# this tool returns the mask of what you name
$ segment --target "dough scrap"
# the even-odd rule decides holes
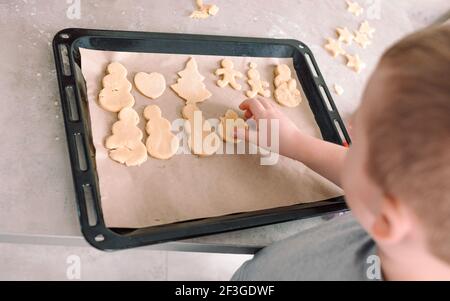
[[[140,72],[135,75],[134,80],[135,85],[138,90],[144,95],[152,99],[156,99],[162,95],[166,88],[166,82],[164,77],[162,74],[155,72],[149,74],[144,72]]]
[[[196,10],[191,13],[190,18],[195,19],[205,19],[209,17],[209,15],[207,11],[201,10]]]
[[[346,0],[347,6],[347,10],[355,16],[358,16],[363,13],[364,9],[356,2],[353,2],[349,0]]]
[[[210,16],[214,16],[218,13],[219,9],[220,8],[216,5],[212,4],[213,5],[205,5],[202,0],[197,0],[196,3],[198,9],[192,12],[190,16],[191,18],[196,19],[205,19],[209,17]]]
[[[333,84],[335,85],[333,86],[336,94],[338,95],[342,95],[344,92],[344,91],[343,87],[337,84]]]
[[[283,106],[292,107],[298,106],[301,103],[302,99],[300,91],[297,88],[297,82],[292,77],[292,73],[288,65],[284,64],[281,64],[276,66],[274,73],[275,73],[274,83],[275,87],[274,96],[277,102]]]
[[[204,119],[201,111],[193,104],[189,104],[185,106],[183,114],[190,118],[188,118],[185,123],[185,129],[188,136],[188,145],[192,153],[199,156],[203,157],[212,155],[217,152],[217,151],[221,145],[219,136],[212,130],[212,127],[208,121]]]
[[[360,73],[361,70],[366,67],[365,63],[362,62],[360,58],[357,54],[353,56],[353,55],[346,54],[347,62],[346,66],[354,70],[355,72]]]
[[[242,86],[236,82],[236,78],[241,78],[244,76],[241,72],[234,70],[234,66],[233,62],[229,59],[222,59],[221,64],[222,68],[218,68],[215,72],[216,76],[217,75],[222,77],[217,81],[217,85],[222,88],[228,85],[230,85],[233,89],[237,90],[241,90]]]
[[[371,42],[368,36],[364,33],[358,32],[360,31],[355,31],[354,34],[355,34],[354,38],[355,42],[357,42],[362,48],[366,48],[367,46],[371,44]]]
[[[270,97],[271,93],[270,90],[265,89],[269,87],[269,83],[260,79],[260,74],[256,68],[257,65],[254,63],[250,63],[249,66],[250,68],[247,73],[248,77],[247,81],[251,89],[246,92],[247,97],[252,98],[259,94],[265,97]]]
[[[132,86],[130,82],[126,79],[127,74],[127,70],[124,66],[117,62],[112,62],[107,67],[107,75],[103,78],[102,82],[103,88],[100,92],[98,98],[100,106],[104,109],[111,112],[117,112],[121,111],[124,107],[132,107],[136,101],[131,93]]]
[[[302,99],[300,91],[297,88],[297,84],[295,80],[296,79],[291,79],[287,82],[282,83],[275,91],[274,94],[275,98],[279,104],[280,104],[287,107],[295,107],[299,105],[301,103]]]
[[[216,5],[210,5],[208,8],[208,14],[212,16],[214,16],[218,13],[219,9],[220,8]]]
[[[171,85],[170,87],[174,90],[177,95],[185,100],[187,104],[194,103],[202,102],[207,99],[212,95],[210,91],[206,89],[204,82],[203,84],[204,77],[199,73],[197,64],[194,58],[190,58],[186,65],[185,69],[177,73],[181,77],[177,79],[177,83]]]
[[[162,117],[162,113],[159,107],[155,105],[148,105],[144,110],[144,116],[147,121],[146,127],[146,131],[149,135],[146,142],[146,148],[149,154],[153,157],[159,159],[165,160],[170,158],[175,155],[179,147],[179,139],[171,131],[171,126],[170,122],[166,119]]]
[[[239,116],[234,110],[228,109],[224,116],[220,118],[220,122],[218,130],[219,134],[225,143],[226,142],[234,143],[238,143],[242,141],[234,137],[234,129],[236,128],[240,129],[244,129],[248,128],[248,124],[241,118]]]
[[[342,42],[348,45],[350,45],[352,42],[354,38],[354,35],[349,31],[347,27],[339,27],[335,29],[338,35],[338,41]]]
[[[367,20],[366,20],[361,23],[359,28],[359,32],[363,34],[366,34],[368,37],[373,38],[373,34],[375,33],[376,29],[370,26],[370,25]]]
[[[136,126],[139,122],[139,117],[137,113],[134,109],[126,107],[121,110],[118,115],[119,120],[114,123],[112,127],[112,135],[107,138],[105,142],[105,147],[110,150],[109,155],[113,160],[129,166],[136,166],[144,163],[147,159],[147,150],[145,146],[142,142],[143,132]]]
[[[332,38],[327,38],[327,42],[324,46],[325,49],[328,50],[331,55],[335,58],[339,55],[345,55],[346,52],[344,50],[341,46],[340,42],[339,41]]]

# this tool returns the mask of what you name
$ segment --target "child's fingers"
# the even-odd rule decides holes
[[[253,115],[251,111],[250,110],[246,110],[244,114],[245,119],[250,119]]]
[[[263,106],[266,110],[272,108],[272,105],[270,101],[264,98],[260,97],[257,98],[257,99]]]
[[[239,107],[241,110],[245,110],[249,108],[249,104],[248,103],[250,99],[247,99],[243,101],[239,106]]]
[[[262,115],[265,110],[264,106],[261,103],[261,102],[256,99],[247,99],[240,104],[239,108],[242,110],[250,110],[251,112],[254,116],[258,116]]]

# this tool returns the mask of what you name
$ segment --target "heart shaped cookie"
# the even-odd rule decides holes
[[[152,99],[157,98],[162,95],[166,88],[166,82],[164,77],[162,74],[155,72],[149,74],[144,72],[140,72],[135,75],[134,80],[135,85],[139,92],[148,97]]]

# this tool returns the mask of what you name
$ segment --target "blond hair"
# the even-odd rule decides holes
[[[425,29],[405,37],[385,52],[378,67],[389,69],[389,79],[383,88],[383,98],[368,120],[369,157],[367,164],[369,175],[387,194],[407,202],[424,226],[429,248],[434,255],[450,264],[450,25]]]

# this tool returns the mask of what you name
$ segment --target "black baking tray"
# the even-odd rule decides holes
[[[54,36],[53,48],[72,171],[75,188],[79,219],[84,237],[93,246],[102,250],[112,250],[129,248],[264,225],[282,222],[346,210],[344,198],[340,197],[310,203],[187,221],[138,229],[115,229],[106,227],[103,218],[95,159],[95,150],[93,146],[85,81],[81,72],[81,61],[79,48],[114,51],[232,56],[293,58],[295,69],[324,140],[343,145],[349,145],[350,139],[311,51],[304,43],[296,40],[182,34],[118,31],[69,28],[61,31]]]

